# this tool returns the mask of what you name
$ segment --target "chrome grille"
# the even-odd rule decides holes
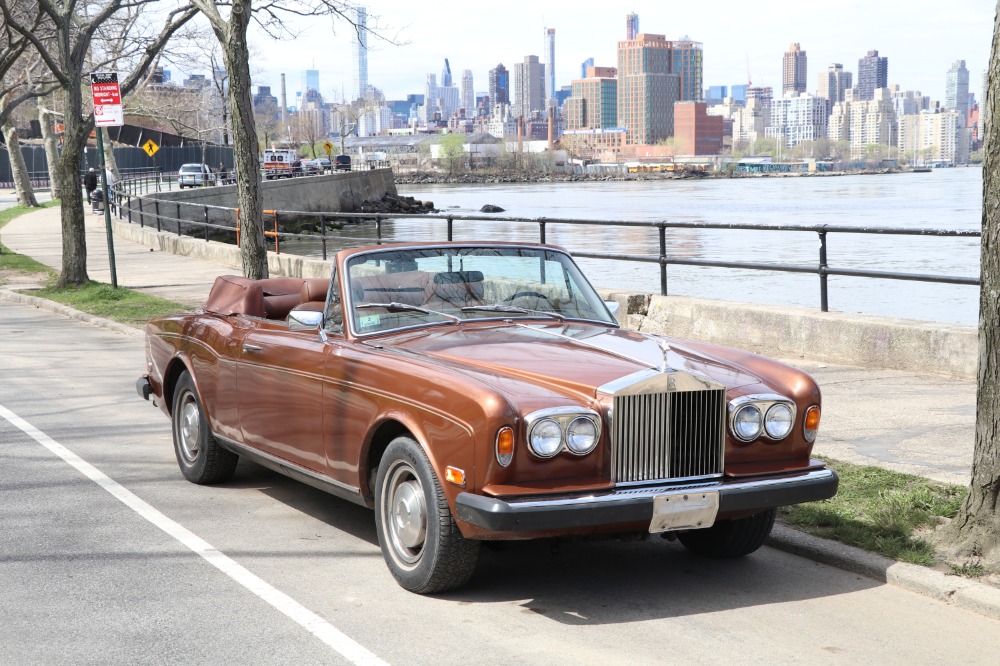
[[[725,441],[725,389],[631,394],[615,396],[611,431],[612,443],[611,478],[616,482],[637,482],[721,475],[723,468],[723,456]]]

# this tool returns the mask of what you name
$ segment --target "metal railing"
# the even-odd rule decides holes
[[[668,295],[668,269],[669,265],[752,270],[818,275],[820,290],[820,309],[829,312],[828,277],[837,276],[979,286],[980,277],[915,273],[838,267],[829,264],[829,240],[831,235],[846,234],[967,238],[980,238],[981,232],[977,229],[897,228],[893,227],[855,227],[843,225],[799,225],[607,220],[538,217],[528,218],[485,215],[314,212],[265,210],[263,222],[266,236],[274,239],[275,252],[280,253],[280,240],[290,238],[320,240],[322,259],[328,260],[328,245],[333,237],[328,232],[340,228],[340,221],[356,222],[363,219],[374,222],[374,244],[383,244],[383,222],[388,221],[446,220],[446,241],[454,240],[455,223],[488,221],[538,226],[538,242],[547,243],[547,230],[554,225],[646,228],[657,231],[657,255],[585,251],[572,251],[573,256],[592,259],[653,264],[658,265],[660,294]],[[683,258],[668,254],[667,229],[699,229],[805,233],[816,234],[819,242],[817,262],[813,264],[794,264]],[[212,231],[238,236],[237,208],[169,201],[137,196],[137,208],[132,205],[133,193],[125,183],[119,183],[119,216],[144,226],[155,226],[158,232],[169,229],[182,236],[185,226],[200,227],[207,242]],[[310,218],[317,218],[320,233],[298,233],[282,230],[282,216],[299,221]],[[196,207],[199,212],[198,216],[181,215],[183,207]],[[215,215],[216,221],[210,221],[210,211]],[[169,208],[176,216],[165,214]]]

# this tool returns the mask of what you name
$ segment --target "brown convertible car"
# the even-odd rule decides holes
[[[147,370],[136,389],[171,417],[176,456],[184,477],[197,484],[225,482],[243,457],[374,510],[379,543],[390,571],[404,588],[425,594],[457,587],[472,576],[481,542],[565,535],[628,535],[660,533],[707,557],[738,557],[757,550],[771,531],[777,507],[833,497],[838,476],[810,455],[820,421],[820,390],[807,374],[782,364],[735,349],[624,330],[566,252],[546,245],[458,242],[441,244],[400,244],[344,250],[335,256],[331,280],[219,276],[202,310],[150,320],[146,337]]]

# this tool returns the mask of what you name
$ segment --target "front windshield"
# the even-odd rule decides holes
[[[428,324],[453,325],[462,321],[496,318],[513,319],[578,319],[614,324],[614,320],[599,296],[566,254],[548,249],[516,247],[452,247],[390,249],[362,254],[349,259],[346,273],[351,303],[349,309],[353,330],[360,335]]]

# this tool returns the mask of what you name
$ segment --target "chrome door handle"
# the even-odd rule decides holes
[[[255,352],[262,351],[263,347],[256,345],[244,343],[241,349],[245,352]]]

